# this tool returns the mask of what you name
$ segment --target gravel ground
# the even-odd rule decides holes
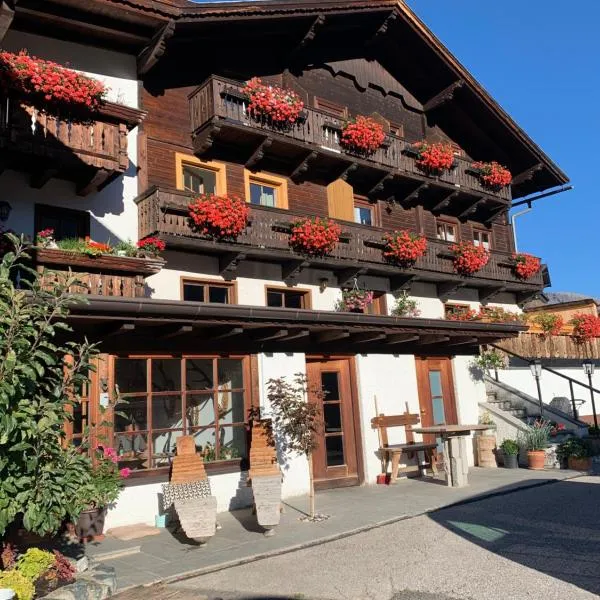
[[[523,599],[566,600],[582,600],[600,597],[600,521],[598,514],[600,495],[600,477],[583,477],[578,479],[471,503],[393,524],[323,545],[190,579],[176,584],[178,590],[214,599],[235,600],[303,599],[310,600],[450,600],[518,600]],[[142,600],[151,597],[146,593],[138,596]]]

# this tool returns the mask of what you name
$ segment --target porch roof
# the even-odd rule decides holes
[[[262,352],[299,352],[325,354],[348,353],[412,354],[477,354],[477,346],[516,336],[525,329],[522,325],[448,321],[443,319],[402,318],[330,311],[304,310],[240,305],[209,304],[168,300],[106,297],[92,297],[87,304],[77,304],[72,307],[69,321],[77,334],[102,343],[101,348],[103,352],[192,352],[196,353],[222,351],[251,353]]]

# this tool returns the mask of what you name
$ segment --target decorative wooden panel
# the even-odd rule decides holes
[[[338,179],[327,186],[328,209],[330,217],[346,221],[354,221],[354,196],[352,186],[340,179]]]

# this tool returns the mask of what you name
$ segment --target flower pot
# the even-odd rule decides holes
[[[104,525],[107,510],[106,506],[102,508],[96,508],[85,510],[80,515],[76,525],[76,531],[79,538],[87,541],[92,540],[103,535]]]
[[[568,468],[572,470],[583,471],[587,471],[591,469],[592,461],[590,457],[578,458],[570,456],[568,459]]]
[[[543,470],[545,465],[545,450],[537,450],[533,451],[527,451],[528,463],[528,468],[534,470]]]
[[[512,455],[504,454],[504,467],[508,469],[516,469],[519,467],[518,462],[518,455]]]
[[[496,468],[497,466],[496,460],[494,452],[496,445],[496,438],[494,434],[490,435],[485,432],[481,435],[477,436],[477,450],[478,466],[485,468]]]

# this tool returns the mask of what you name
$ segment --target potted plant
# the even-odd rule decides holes
[[[541,330],[541,335],[545,337],[555,336],[559,335],[564,325],[564,320],[559,314],[542,312],[531,317],[530,322]]]
[[[504,467],[510,469],[514,469],[518,468],[518,456],[520,448],[518,442],[515,440],[506,438],[502,443],[500,447],[502,451],[503,455]]]
[[[573,326],[573,336],[578,343],[584,343],[596,338],[600,337],[600,318],[590,313],[576,313],[569,323]]]
[[[335,248],[340,239],[341,231],[341,227],[330,219],[317,217],[315,218],[305,218],[295,222],[292,226],[289,241],[290,247],[297,252],[309,256],[321,257],[331,253]]]
[[[248,102],[247,112],[255,119],[268,121],[274,125],[288,127],[296,122],[303,108],[304,104],[298,95],[293,91],[275,86],[264,84],[259,78],[255,77],[248,81],[242,91]]]
[[[385,234],[383,238],[384,246],[382,253],[383,258],[388,262],[404,268],[409,268],[414,266],[415,262],[426,253],[427,245],[427,241],[425,237],[408,231],[393,231],[395,232]]]
[[[345,150],[365,156],[370,156],[382,145],[385,140],[385,133],[381,124],[369,117],[361,116],[357,116],[355,120],[348,122],[343,128],[339,143]]]
[[[529,279],[539,272],[541,268],[541,263],[540,259],[529,254],[523,253],[516,253],[512,256],[514,263],[514,268],[515,274],[519,279],[524,280]]]
[[[419,168],[429,173],[438,175],[452,168],[455,160],[454,151],[451,145],[446,143],[430,143],[422,141],[412,145],[411,150],[416,153],[417,158],[416,163]]]
[[[467,276],[471,275],[480,270],[488,263],[491,254],[481,245],[477,246],[469,242],[460,242],[462,243],[452,245],[450,249],[454,256],[453,265],[456,272],[461,275]]]
[[[342,290],[342,298],[337,304],[336,309],[341,312],[349,312],[364,313],[365,309],[372,303],[374,295],[372,291],[362,290],[357,287],[349,290]]]
[[[472,163],[471,168],[474,172],[475,171],[485,186],[494,190],[498,190],[511,184],[512,182],[512,174],[508,169],[497,162],[496,161],[486,162],[477,161]]]
[[[158,238],[153,236],[141,239],[137,243],[138,253],[142,256],[150,255],[148,256],[153,257],[159,256],[160,252],[164,251],[166,247],[166,243]]]
[[[116,501],[123,486],[123,479],[128,477],[131,472],[129,468],[118,469],[118,454],[113,448],[100,446],[95,449],[94,464],[90,483],[82,488],[78,495],[78,500],[83,507],[76,525],[76,531],[79,538],[85,540],[97,538],[103,535],[105,517],[109,505]]]
[[[573,437],[561,443],[557,449],[557,455],[561,462],[566,460],[568,468],[572,470],[583,471],[588,471],[591,467],[591,455],[590,448],[586,441],[576,437]]]
[[[415,318],[419,317],[421,313],[417,301],[409,297],[408,293],[405,290],[396,300],[395,304],[391,311],[392,316],[408,318]]]
[[[526,430],[520,437],[520,445],[527,449],[528,464],[528,468],[534,470],[540,470],[544,469],[546,456],[545,449],[547,448],[550,435],[551,426],[549,422],[544,420],[536,420],[532,425],[528,425]]]
[[[492,370],[505,369],[505,355],[501,351],[494,349],[490,350],[482,350],[479,355],[473,360],[476,367],[489,374]]]
[[[480,315],[477,310],[473,309],[469,306],[463,305],[446,305],[445,318],[452,321],[474,321],[480,319]]]
[[[232,196],[208,194],[201,194],[188,205],[189,214],[193,228],[200,233],[217,240],[235,240],[247,226],[249,213],[248,204],[240,198]]]

